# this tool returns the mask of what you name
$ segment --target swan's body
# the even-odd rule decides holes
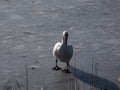
[[[72,45],[66,45],[61,42],[59,42],[55,44],[53,51],[53,55],[54,57],[62,62],[69,63],[69,62],[72,57],[73,53],[73,49]]]
[[[53,50],[53,55],[56,59],[56,66],[52,69],[55,70],[59,70],[60,69],[57,65],[57,60],[61,60],[59,61],[64,62],[67,64],[67,70],[66,68],[67,72],[69,72],[68,68],[70,59],[72,58],[73,54],[73,46],[72,45],[68,45],[67,43],[68,37],[68,32],[64,31],[63,34],[62,42],[57,42],[54,47]]]

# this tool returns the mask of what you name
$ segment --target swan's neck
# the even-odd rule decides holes
[[[66,38],[62,38],[62,43],[65,45],[67,45],[67,39]]]

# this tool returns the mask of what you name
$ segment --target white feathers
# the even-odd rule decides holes
[[[67,43],[65,44],[64,42],[67,42],[68,37],[68,32],[64,31],[63,34],[63,42],[61,42],[56,43],[53,49],[53,56],[57,59],[58,59],[62,62],[69,63],[69,62],[73,55],[73,46],[71,45],[67,45]],[[67,38],[66,39],[66,37],[67,37]]]

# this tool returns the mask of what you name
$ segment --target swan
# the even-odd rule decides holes
[[[57,42],[54,46],[53,51],[53,56],[55,57],[56,61],[56,66],[52,68],[54,69],[52,70],[60,70],[61,69],[57,64],[59,59],[62,63],[63,62],[67,64],[67,68],[64,70],[61,70],[67,72],[65,73],[70,73],[70,70],[68,68],[69,68],[69,64],[71,57],[72,59],[73,53],[73,46],[72,45],[68,45],[67,40],[68,42],[68,36],[69,36],[67,31],[63,31],[62,41],[61,42]]]

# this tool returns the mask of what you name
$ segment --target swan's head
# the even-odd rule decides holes
[[[64,39],[68,39],[68,37],[69,35],[67,31],[63,31],[63,37]]]
[[[68,37],[69,35],[67,31],[63,31],[63,43],[66,44],[67,44]]]

